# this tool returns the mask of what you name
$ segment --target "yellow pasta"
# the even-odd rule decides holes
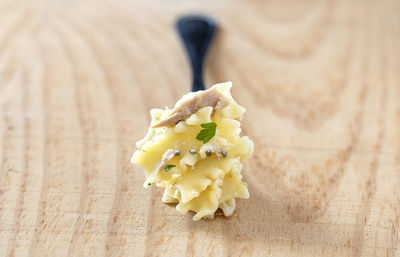
[[[229,81],[225,83],[217,84],[207,90],[184,95],[176,104],[174,109],[151,109],[151,125],[145,137],[136,144],[138,150],[132,155],[132,162],[141,165],[145,171],[146,179],[144,187],[148,187],[154,184],[164,189],[162,201],[168,203],[177,203],[176,208],[182,215],[192,210],[196,213],[192,220],[198,220],[204,217],[213,218],[216,210],[220,208],[226,217],[232,215],[235,208],[235,198],[249,198],[247,184],[241,181],[242,161],[253,155],[254,143],[246,136],[241,137],[240,120],[246,109],[234,102],[230,92],[232,85]]]

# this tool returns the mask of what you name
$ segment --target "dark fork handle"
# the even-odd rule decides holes
[[[192,92],[205,89],[203,78],[203,66],[206,55],[213,36],[216,29],[216,24],[211,18],[202,16],[195,16],[191,15],[179,18],[176,24],[176,27],[185,47],[188,56],[190,60],[192,71]]]

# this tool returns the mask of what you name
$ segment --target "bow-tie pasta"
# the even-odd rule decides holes
[[[195,212],[193,220],[198,220],[204,217],[213,218],[216,210],[221,208],[225,216],[230,216],[235,208],[235,198],[249,198],[247,184],[241,181],[242,161],[253,155],[254,143],[246,136],[241,137],[240,121],[245,109],[234,101],[230,93],[232,83],[228,82],[215,85],[209,89],[184,95],[176,104],[174,109],[151,109],[151,125],[146,136],[136,144],[138,150],[132,155],[132,162],[141,165],[145,171],[146,179],[143,187],[148,187],[154,184],[165,189],[162,201],[168,203],[177,203],[176,209],[183,214],[191,210]]]

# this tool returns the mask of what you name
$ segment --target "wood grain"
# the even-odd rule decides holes
[[[240,1],[127,1],[7,1],[0,1],[0,194],[0,256],[390,256],[400,256],[400,18],[400,2],[395,0],[339,1],[328,0]],[[180,216],[172,206],[161,203],[161,189],[143,189],[144,175],[140,168],[129,163],[135,142],[145,134],[149,121],[149,110],[154,107],[172,106],[177,99],[190,88],[190,71],[179,41],[173,29],[174,20],[181,14],[194,11],[211,13],[221,25],[207,63],[206,80],[208,85],[229,80],[234,82],[233,95],[247,110],[242,131],[255,141],[255,153],[243,172],[251,194],[250,200],[239,200],[233,217],[225,218],[219,215],[212,221],[192,222],[192,214]]]

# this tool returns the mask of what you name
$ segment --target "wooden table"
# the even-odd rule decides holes
[[[156,1],[8,1],[0,2],[0,256],[281,256],[400,256],[400,10],[400,1],[260,1],[196,1],[192,0]],[[154,107],[172,106],[190,87],[190,70],[173,27],[176,16],[189,11],[207,12],[215,16],[221,26],[208,60],[206,81],[208,85],[229,80],[234,82],[233,95],[247,110],[242,131],[255,141],[255,154],[246,164],[243,173],[251,194],[250,200],[239,200],[233,217],[193,223],[191,214],[180,216],[172,206],[161,203],[161,190],[154,187],[150,190],[143,189],[144,176],[142,170],[129,162],[136,141],[143,137],[149,123],[149,110]]]

